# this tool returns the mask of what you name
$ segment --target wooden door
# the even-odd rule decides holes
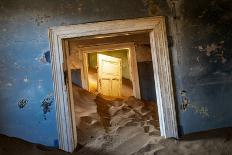
[[[122,80],[122,70],[121,59],[101,54],[97,54],[98,75],[98,92],[104,95],[109,96],[119,97],[121,96]]]

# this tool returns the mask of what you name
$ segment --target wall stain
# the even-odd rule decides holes
[[[184,90],[182,90],[180,94],[181,94],[181,98],[182,102],[181,106],[181,110],[185,111],[189,108],[190,102],[189,98],[188,98],[186,93],[188,93]]]
[[[208,108],[204,106],[199,106],[192,104],[190,106],[196,113],[200,114],[203,118],[208,117],[209,117],[208,110]]]
[[[223,46],[224,45],[224,41],[220,41],[219,43],[213,43],[206,45],[203,46],[201,45],[197,47],[199,51],[204,52],[206,55],[207,56],[211,58],[210,62],[216,63],[221,62],[221,63],[225,63],[227,60],[224,55],[224,52],[225,50]]]
[[[147,6],[148,9],[149,16],[150,15],[153,16],[151,15],[156,15],[159,10],[160,10],[158,5],[156,4],[155,0],[143,0],[143,2],[146,8]]]
[[[186,111],[191,108],[192,110],[193,108],[194,112],[200,114],[203,118],[208,117],[209,117],[208,110],[208,108],[204,106],[199,106],[195,104],[191,103],[190,104],[190,100],[187,95],[187,91],[186,90],[182,90],[180,94],[181,94],[181,98],[182,102],[181,100],[182,103],[180,108],[182,111]]]
[[[44,119],[46,120],[47,119],[46,114],[49,112],[51,112],[51,106],[54,100],[53,95],[52,94],[48,94],[48,96],[46,96],[43,100],[41,105],[44,115]]]
[[[51,17],[52,16],[46,15],[37,15],[34,20],[34,21],[37,25],[38,26],[39,26],[44,23],[48,22]]]
[[[27,105],[28,101],[28,99],[24,98],[23,98],[19,100],[18,102],[18,106],[21,110],[22,109]]]

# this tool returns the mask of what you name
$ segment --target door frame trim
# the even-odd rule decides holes
[[[168,137],[174,137],[178,138],[177,122],[175,104],[171,71],[171,66],[167,41],[166,27],[165,22],[165,17],[161,16],[157,16],[155,17],[139,18],[135,19],[119,20],[100,22],[65,26],[61,26],[49,28],[49,37],[51,56],[52,74],[53,80],[56,111],[56,117],[58,133],[59,148],[68,152],[72,152],[75,148],[76,141],[74,131],[76,127],[72,120],[75,120],[75,116],[72,112],[68,97],[69,92],[65,84],[63,68],[63,60],[64,48],[62,44],[62,40],[70,38],[94,36],[101,35],[142,31],[149,31],[150,35],[150,40],[154,73],[155,84],[159,119],[161,136]]]
[[[81,73],[82,87],[87,90],[89,90],[88,77],[88,68],[87,53],[93,53],[101,51],[114,50],[128,49],[128,54],[127,52],[129,66],[130,76],[132,82],[133,88],[133,94],[136,98],[140,99],[141,98],[140,93],[140,88],[138,72],[137,65],[137,61],[136,56],[135,47],[134,43],[121,43],[117,44],[101,45],[88,46],[80,48],[79,47],[79,52],[83,53],[82,54],[82,60]]]

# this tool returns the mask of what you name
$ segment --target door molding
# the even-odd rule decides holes
[[[141,98],[140,93],[140,88],[138,72],[137,65],[137,61],[136,56],[135,47],[134,43],[121,43],[117,44],[101,45],[88,46],[80,48],[79,51],[80,52],[82,53],[82,61],[81,72],[83,76],[81,76],[82,84],[83,88],[87,90],[89,90],[88,77],[88,67],[87,54],[89,53],[93,53],[101,51],[115,50],[128,49],[128,61],[129,65],[130,77],[132,82],[133,88],[133,94],[136,98],[140,99]]]
[[[68,97],[69,97],[67,88],[65,84],[64,76],[63,61],[64,48],[61,42],[65,39],[78,37],[99,36],[109,34],[123,33],[139,31],[149,31],[153,65],[158,111],[161,135],[165,137],[178,137],[176,114],[174,97],[172,79],[170,62],[165,22],[165,17],[159,16],[155,17],[141,18],[136,19],[120,20],[102,22],[65,26],[53,27],[49,29],[49,36],[51,55],[52,74],[53,80],[56,111],[56,116],[59,144],[59,148],[66,151],[71,152],[75,149],[76,140],[74,131],[76,127],[72,120],[75,120],[75,116],[72,112]]]

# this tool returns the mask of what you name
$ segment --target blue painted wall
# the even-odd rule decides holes
[[[184,0],[180,6],[180,16],[177,18],[181,33],[178,35],[181,40],[181,44],[178,52],[173,54],[176,60],[174,60],[177,93],[180,124],[181,133],[188,133],[215,128],[228,127],[232,127],[232,115],[231,111],[232,107],[232,51],[232,28],[231,30],[232,22],[232,15],[231,13],[232,1],[228,0],[200,0],[190,1]]]
[[[49,27],[54,26],[75,24],[89,22],[142,17],[157,15],[163,15],[167,16],[168,24],[172,18],[177,25],[178,33],[173,33],[169,31],[168,35],[175,40],[169,39],[176,95],[180,133],[185,134],[198,131],[221,127],[232,126],[231,104],[232,96],[232,60],[231,43],[232,33],[231,29],[232,17],[230,10],[232,3],[230,0],[197,0],[193,1],[183,0],[175,1],[177,7],[170,5],[164,0],[125,0],[123,1],[113,0],[33,0],[29,1],[25,0],[0,0],[0,133],[21,138],[32,142],[39,143],[51,146],[57,146],[57,133],[55,117],[55,104],[53,100],[53,89],[51,75],[51,67],[48,56],[49,46],[47,32]],[[176,25],[169,24],[170,30]],[[176,38],[180,41],[175,45]],[[169,6],[173,7],[171,10]]]
[[[156,96],[155,85],[153,69],[153,65],[152,61],[145,61],[143,62],[138,62],[137,64],[139,80],[140,91],[141,99],[145,100],[146,101],[152,101],[156,102]]]
[[[32,142],[39,143],[51,146],[57,146],[57,134],[55,114],[55,104],[53,100],[53,87],[51,73],[51,65],[47,53],[49,51],[48,32],[48,28],[52,26],[68,25],[95,21],[99,21],[113,19],[129,18],[147,16],[147,11],[142,2],[133,0],[125,1],[117,1],[75,0],[29,0],[0,0],[0,133],[21,138]]]

